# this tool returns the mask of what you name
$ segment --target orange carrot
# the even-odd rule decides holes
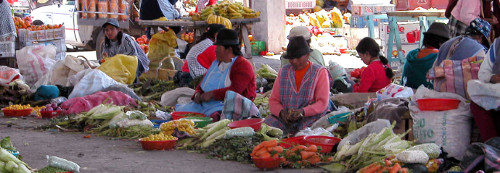
[[[278,144],[277,140],[271,140],[269,141],[265,141],[266,143],[264,145],[265,148],[273,147],[278,145]]]
[[[274,147],[273,147],[271,151],[276,151],[278,153],[282,153],[283,152],[283,148],[280,146],[276,146]]]
[[[375,166],[376,164],[377,166],[377,163],[373,163],[359,170],[358,172],[363,173],[368,169]]]
[[[409,173],[408,169],[406,168],[402,168],[401,171],[401,173]]]
[[[292,152],[299,150],[303,150],[307,148],[308,147],[306,147],[303,145],[298,145],[291,149]]]
[[[314,152],[302,151],[300,152],[302,160],[306,160],[315,155],[317,154]]]
[[[365,170],[364,173],[374,173],[378,170],[382,168],[382,166],[377,164]]]
[[[397,173],[401,168],[401,166],[397,163],[395,164],[394,165],[390,170],[389,173]]]
[[[258,156],[263,154],[264,153],[269,153],[265,148],[261,148],[263,149],[257,151],[257,152],[254,154]]]
[[[263,153],[261,155],[257,155],[257,157],[262,158],[270,158],[271,156],[271,154],[267,152]]]
[[[311,145],[304,150],[306,151],[313,152],[317,152],[317,146],[315,145]]]
[[[392,164],[392,162],[391,161],[386,159],[385,161],[384,159],[385,165],[386,167],[390,167]]]
[[[321,160],[319,156],[317,155],[313,155],[315,156],[311,156],[308,160],[308,162],[312,164],[316,164],[320,162]]]

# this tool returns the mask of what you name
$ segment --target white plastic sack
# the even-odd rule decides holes
[[[369,134],[374,133],[378,133],[383,129],[391,126],[391,124],[388,120],[382,119],[378,119],[377,121],[371,122],[360,128],[348,134],[348,136],[343,139],[342,140],[339,144],[337,149],[340,150],[343,145],[346,144],[353,145],[357,143],[368,136]]]
[[[462,100],[458,108],[458,109],[443,111],[421,111],[416,103],[412,102],[409,106],[411,115],[413,119],[413,134],[418,144],[427,143],[434,143],[444,148],[444,151],[448,152],[451,156],[461,160],[463,155],[470,143],[471,121],[471,114],[469,105],[464,98],[459,95],[452,93],[441,93],[421,86],[417,90],[415,97],[416,99],[427,98],[448,98]]]
[[[154,126],[152,122],[151,121],[147,119],[143,120],[133,119],[125,119],[117,123],[118,126],[124,128],[126,128],[137,125],[142,126],[148,126],[152,127]]]
[[[11,68],[6,66],[0,66],[0,86],[9,86],[7,85],[17,79],[22,79],[22,75],[20,73],[18,69]]]
[[[85,96],[102,90],[110,86],[115,85],[119,85],[120,83],[114,80],[103,72],[99,70],[93,69],[86,69],[88,70],[84,70],[69,78],[70,84],[74,85],[74,88],[68,98],[70,99],[72,98]]]
[[[408,98],[414,95],[413,89],[412,88],[399,85],[391,83],[387,86],[383,88],[376,92],[377,98],[378,101],[390,98]]]
[[[303,130],[299,131],[295,136],[324,136],[335,137],[332,133],[321,127],[313,129],[312,129],[308,127]]]
[[[54,59],[56,55],[56,47],[50,45],[46,46],[42,46],[38,45],[39,46],[28,46],[16,52],[16,57],[20,72],[24,77],[24,79],[28,85],[32,86],[40,79],[46,74],[50,73],[52,68],[55,63]]]
[[[46,155],[49,166],[51,166],[57,168],[63,169],[63,170],[75,172],[79,172],[80,166],[77,164],[71,161],[65,160],[67,159],[60,158],[56,156],[50,156]]]
[[[73,56],[67,56],[64,60],[58,61],[54,67],[52,76],[50,79],[50,84],[53,85],[70,86],[70,84],[68,80],[69,77],[74,75],[83,70],[90,68],[85,62],[85,61]]]
[[[181,88],[177,88],[173,90],[165,92],[162,96],[161,99],[160,104],[163,106],[175,106],[177,103],[178,105],[178,99],[181,97],[189,97],[189,98],[194,94],[195,90],[192,89],[187,87],[183,87]]]
[[[479,80],[469,80],[467,86],[467,91],[472,101],[486,110],[499,110],[500,108],[500,84],[485,83]]]

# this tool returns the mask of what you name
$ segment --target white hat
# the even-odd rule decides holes
[[[308,27],[302,26],[297,26],[293,28],[290,31],[289,36],[288,34],[287,39],[291,39],[293,37],[298,36],[302,36],[306,39],[304,40],[309,40],[311,38],[311,34],[307,28]]]

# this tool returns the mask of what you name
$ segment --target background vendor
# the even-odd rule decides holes
[[[311,39],[311,34],[307,28],[308,27],[302,26],[297,26],[291,29],[289,34],[287,37],[289,40],[294,37],[298,36],[302,36],[307,42],[309,47],[310,47]],[[319,50],[315,49],[310,49],[313,51],[309,53],[309,61],[319,65],[324,66],[326,65],[323,57],[321,52]],[[281,67],[283,67],[288,64],[289,64],[289,60],[285,58],[287,52],[284,52],[280,58],[281,62]]]
[[[176,111],[183,111],[203,113],[207,116],[209,116],[222,110],[226,91],[233,91],[251,100],[254,100],[256,96],[256,86],[255,75],[252,64],[242,56],[239,45],[238,34],[235,30],[223,29],[218,32],[215,43],[216,47],[215,53],[217,58],[211,65],[206,74],[205,74],[201,83],[196,89],[195,93],[192,98],[192,102],[184,105],[176,105]]]
[[[265,124],[282,129],[287,134],[293,134],[313,124],[317,120],[326,114],[328,109],[329,97],[329,83],[328,70],[320,65],[313,63],[309,60],[311,50],[306,40],[303,36],[291,37],[287,48],[288,52],[284,58],[288,59],[290,64],[286,65],[281,69],[275,82],[269,100],[269,104],[272,115],[266,117]]]
[[[143,73],[148,71],[150,62],[148,58],[144,52],[140,47],[138,43],[127,34],[122,32],[116,19],[108,19],[102,26],[105,36],[105,40],[102,46],[102,53],[101,51],[103,57],[112,57],[118,54],[130,55],[131,56],[136,56],[138,60],[138,65],[136,73],[137,78]]]

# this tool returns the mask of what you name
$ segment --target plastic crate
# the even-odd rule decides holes
[[[14,39],[16,39],[14,35],[9,36],[1,37],[0,38],[0,42],[15,42],[16,40]]]
[[[266,51],[266,46],[264,41],[253,41],[249,44],[251,44],[252,55],[254,56],[258,56],[262,51]]]
[[[0,57],[14,57],[15,55],[15,42],[0,42]]]
[[[54,34],[53,38],[56,39],[65,39],[65,28],[64,26],[62,27],[57,29],[53,29],[53,34]]]

